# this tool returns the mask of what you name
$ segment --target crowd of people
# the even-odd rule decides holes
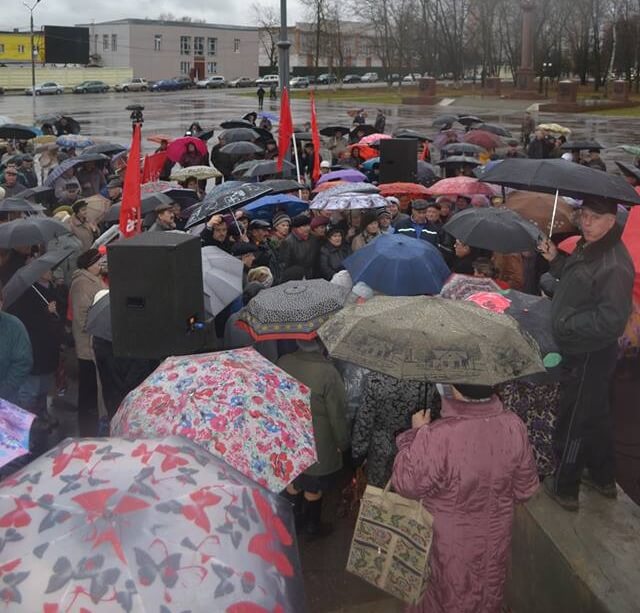
[[[191,229],[180,201],[162,202],[143,219],[144,232],[187,231],[243,262],[243,294],[213,318],[214,349],[233,349],[250,345],[312,390],[311,402],[318,462],[293,481],[282,494],[292,503],[298,529],[311,540],[331,533],[330,525],[321,521],[323,494],[337,486],[342,468],[364,470],[369,483],[383,488],[390,480],[399,494],[420,500],[436,519],[430,586],[417,611],[501,611],[514,505],[533,496],[542,480],[546,493],[565,510],[576,511],[581,482],[612,499],[617,495],[609,393],[614,371],[621,361],[637,375],[637,343],[619,344],[632,315],[633,264],[621,239],[627,213],[603,198],[586,198],[572,213],[581,237],[572,256],[557,248],[566,233],[542,238],[536,249],[509,254],[466,244],[448,233],[446,223],[464,211],[505,205],[505,193],[438,192],[438,164],[444,178],[469,177],[501,159],[559,157],[606,172],[597,142],[573,150],[566,134],[547,131],[525,118],[522,143],[506,137],[499,146],[466,148],[470,126],[459,130],[450,122],[441,122],[433,139],[417,133],[419,162],[438,160],[418,194],[407,198],[405,192],[378,198],[382,205],[366,209],[313,208],[326,187],[345,185],[339,173],[349,168],[362,173],[359,183],[377,187],[379,163],[375,156],[379,142],[361,140],[374,133],[384,139],[385,117],[379,110],[374,132],[366,122],[366,112],[357,110],[351,127],[331,129],[320,153],[319,180],[313,181],[315,154],[308,123],[300,128],[296,154],[289,159],[300,171],[286,193],[311,208],[293,214],[286,204],[273,210],[271,216],[253,216],[242,207],[217,211]],[[353,284],[343,264],[348,257],[390,234],[426,242],[438,250],[452,273],[492,280],[502,289],[552,297],[553,335],[564,361],[543,375],[504,383],[497,387],[471,385],[435,386],[406,381],[328,358],[320,340],[256,341],[236,324],[243,310],[262,290],[291,281],[316,278],[348,286],[352,302],[364,302],[377,292],[361,283]],[[108,342],[87,332],[88,310],[109,288],[107,252],[101,239],[117,221],[104,221],[107,211],[122,199],[126,151],[84,161],[81,148],[49,146],[36,150],[31,142],[5,143],[0,161],[0,226],[36,213],[1,207],[14,197],[30,200],[43,184],[52,190],[48,215],[68,226],[68,233],[43,244],[37,242],[0,249],[0,288],[35,259],[56,248],[68,248],[73,255],[46,272],[0,314],[0,396],[32,412],[48,434],[57,431],[51,398],[66,393],[72,371],[77,372],[77,411],[80,436],[104,435],[122,398],[154,370],[158,361],[115,358]],[[180,158],[164,160],[157,179],[168,181],[176,168],[214,166],[222,177],[207,181],[186,172],[177,187],[191,191],[194,206],[227,181],[239,180],[236,165],[279,156],[271,118],[251,112],[240,120],[260,129],[255,153],[225,153],[225,132],[211,149],[187,143]],[[640,184],[640,167],[630,163],[619,167],[631,186]],[[196,122],[186,130],[194,138],[207,132]],[[243,181],[273,180],[281,176],[276,172]],[[171,140],[161,137],[156,153],[167,151]],[[77,370],[68,361],[75,352]]]

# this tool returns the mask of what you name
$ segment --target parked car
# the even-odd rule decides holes
[[[361,82],[377,82],[379,78],[378,74],[375,72],[368,72],[363,75],[361,80],[363,81]]]
[[[84,81],[73,88],[73,93],[80,93],[84,94],[89,93],[104,93],[111,89],[109,85],[102,81],[88,80],[89,81]]]
[[[404,82],[416,82],[419,80],[418,79],[422,78],[422,74],[420,73],[412,73],[405,75],[402,80]]]
[[[352,83],[358,83],[362,81],[362,79],[360,75],[354,74],[346,74],[343,79],[343,83],[347,84]]]
[[[337,78],[334,74],[328,73],[323,73],[317,77],[317,83],[320,84],[326,84],[324,85],[330,84],[337,83],[338,79]]]
[[[250,87],[255,86],[255,80],[248,77],[239,77],[228,82],[228,86],[233,88]]]
[[[141,78],[135,78],[115,85],[114,89],[118,92],[139,91],[145,91],[149,88],[149,84],[145,79]]]
[[[309,81],[307,77],[302,76],[298,76],[292,78],[289,83],[291,88],[309,88]]]
[[[226,86],[226,80],[224,76],[220,75],[214,75],[205,79],[197,81],[196,86],[200,89],[209,89],[222,88]]]
[[[307,75],[306,77],[310,85],[316,83],[316,76],[314,75]]]
[[[192,89],[195,85],[194,81],[190,78],[186,76],[179,76],[171,79],[175,81],[179,84],[179,89]]]
[[[269,74],[271,75],[266,75],[257,79],[256,84],[257,85],[265,86],[269,86],[274,83],[277,85],[279,84],[279,75],[275,74]]]
[[[176,91],[182,89],[182,85],[175,79],[164,79],[154,82],[149,89],[153,92],[158,91]]]
[[[64,91],[64,86],[55,82],[44,82],[35,86],[35,91],[36,95],[51,95],[62,94]],[[25,95],[33,95],[33,87],[25,88]]]

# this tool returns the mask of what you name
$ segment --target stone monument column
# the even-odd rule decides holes
[[[521,4],[522,12],[522,36],[521,57],[520,66],[517,72],[517,76],[516,89],[522,91],[535,91],[536,88],[534,66],[533,16],[534,6],[534,0],[523,0]]]

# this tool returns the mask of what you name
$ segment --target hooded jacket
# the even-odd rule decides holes
[[[588,245],[582,238],[571,256],[558,255],[550,264],[550,273],[560,280],[555,290],[552,302],[552,326],[554,336],[562,352],[568,354],[580,354],[593,352],[602,349],[615,342],[622,334],[632,311],[632,291],[635,275],[633,263],[621,239],[622,228],[618,223],[600,240]]]

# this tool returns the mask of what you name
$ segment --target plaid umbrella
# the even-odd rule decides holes
[[[488,278],[482,278],[459,274],[452,274],[443,286],[440,292],[442,298],[464,300],[474,294],[481,292],[500,292],[501,288],[496,282]]]
[[[348,296],[348,290],[322,279],[291,281],[263,290],[251,300],[241,315],[239,323],[256,341],[279,339],[294,339],[309,340],[317,337],[317,329],[331,316],[342,308]]]
[[[35,418],[35,415],[18,407],[0,397],[0,467],[5,465],[16,459],[29,453],[29,440],[31,424]]]
[[[113,419],[111,426],[112,434],[131,438],[152,437],[174,434],[185,436],[225,461],[246,476],[274,492],[279,492],[298,475],[317,461],[310,409],[310,390],[263,357],[251,347],[229,351],[167,358],[141,385],[127,395]]]
[[[289,505],[185,438],[172,437],[158,440],[90,439],[68,439],[0,484],[0,542],[4,544],[0,569],[3,601],[7,610],[56,612],[61,611],[161,612],[204,611],[295,611],[304,609],[301,575]]]
[[[398,297],[376,296],[362,304],[348,305],[320,328],[318,334],[332,356],[401,379],[448,383],[493,385],[545,370],[536,342],[520,329],[516,321],[507,315],[494,313],[467,302],[447,300],[440,297]]]

